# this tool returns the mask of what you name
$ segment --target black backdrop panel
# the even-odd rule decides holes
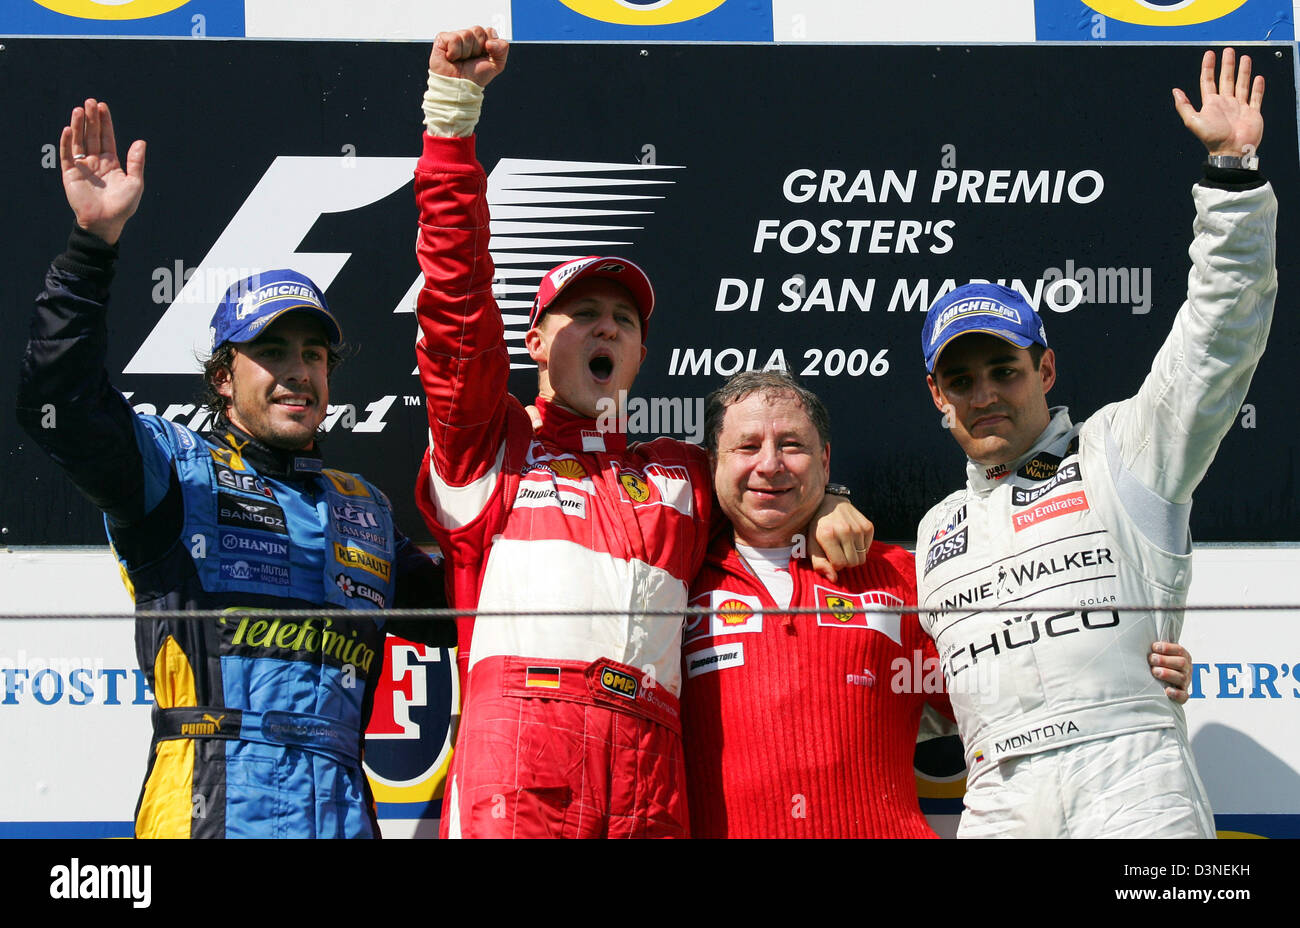
[[[688,408],[740,363],[762,366],[779,357],[827,400],[833,420],[833,477],[856,487],[882,538],[911,542],[916,519],[963,479],[962,458],[929,402],[918,347],[924,307],[946,280],[1017,279],[1038,296],[1062,374],[1051,398],[1083,415],[1135,391],[1182,300],[1200,148],[1172,111],[1169,87],[1195,91],[1201,48],[1186,46],[680,46],[518,45],[507,74],[488,89],[478,151],[497,188],[525,181],[590,199],[566,204],[495,192],[498,243],[503,295],[522,301],[543,265],[519,255],[625,254],[649,269],[659,297],[646,359],[629,412]],[[395,312],[417,276],[409,163],[418,153],[426,49],[420,44],[6,39],[0,69],[4,90],[5,274],[0,277],[0,394],[11,398],[32,298],[71,223],[50,149],[72,105],[91,93],[111,102],[122,146],[141,136],[150,142],[145,199],[124,237],[111,314],[110,374],[116,386],[159,411],[193,402],[197,377],[183,373],[123,373],[148,337],[158,335],[186,271],[213,260],[229,265],[326,262],[329,300],[361,351],[334,376],[332,399],[357,411],[337,414],[326,445],[330,464],[364,473],[389,490],[406,531],[426,539],[410,493],[426,430],[413,363],[414,316]],[[1292,217],[1299,187],[1292,45],[1251,48],[1268,85],[1263,165],[1282,199],[1280,312],[1244,410],[1197,496],[1192,529],[1200,541],[1299,541],[1297,437],[1289,395],[1300,333],[1286,290],[1297,247]],[[101,543],[100,519],[4,412],[0,417],[0,520],[7,545]],[[511,378],[516,395],[531,396],[533,376],[522,369]],[[677,415],[658,428],[684,435],[697,423]],[[612,213],[557,216],[556,209],[576,206]],[[1084,299],[1067,313],[1047,308],[1048,289],[1058,305]],[[595,226],[544,231],[547,223]],[[538,167],[540,159],[584,164]]]

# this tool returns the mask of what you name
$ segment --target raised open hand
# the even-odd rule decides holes
[[[496,30],[479,26],[453,31],[439,33],[435,38],[429,61],[430,70],[443,76],[470,79],[483,88],[505,69],[509,46],[507,41],[499,38]]]
[[[59,147],[63,184],[68,203],[74,211],[79,226],[112,244],[119,239],[124,225],[137,209],[143,192],[146,143],[142,140],[135,141],[129,149],[125,171],[119,161],[111,115],[107,105],[92,98],[72,111],[70,122],[61,132]]]
[[[1224,48],[1222,56],[1222,66],[1217,84],[1215,78],[1215,52],[1207,51],[1203,57],[1200,77],[1201,109],[1197,112],[1182,89],[1173,89],[1176,110],[1189,130],[1203,143],[1210,155],[1242,156],[1249,145],[1254,152],[1262,141],[1263,125],[1261,109],[1264,92],[1264,77],[1258,76],[1251,80],[1251,58],[1243,55],[1238,63],[1233,48]]]

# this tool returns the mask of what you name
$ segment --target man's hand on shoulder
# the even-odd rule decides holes
[[[471,28],[439,33],[435,38],[429,60],[429,68],[433,73],[448,77],[468,79],[485,88],[493,79],[505,70],[510,43],[499,37],[496,30],[477,26]]]
[[[839,570],[859,566],[865,562],[867,553],[874,536],[874,526],[847,498],[826,493],[810,525],[808,553],[813,569],[833,583],[837,581]]]
[[[1252,62],[1249,56],[1241,56],[1239,63],[1233,48],[1224,48],[1222,56],[1222,66],[1217,82],[1215,78],[1215,53],[1207,50],[1203,57],[1200,78],[1201,108],[1198,112],[1181,89],[1173,89],[1175,108],[1186,126],[1205,146],[1209,155],[1240,156],[1258,151],[1264,128],[1261,110],[1265,84],[1263,76],[1251,77]]]

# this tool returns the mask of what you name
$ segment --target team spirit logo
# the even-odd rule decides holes
[[[85,19],[106,20],[131,20],[148,18],[170,12],[186,5],[191,0],[33,0],[39,5],[54,12],[69,16]]]
[[[675,24],[699,18],[723,5],[726,0],[560,0],[564,5],[575,12],[592,19],[614,24],[636,26],[653,26]]]
[[[1187,26],[1222,18],[1245,4],[1246,0],[1083,0],[1087,6],[1110,18],[1137,25],[1152,26]]]

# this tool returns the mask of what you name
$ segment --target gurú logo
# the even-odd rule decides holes
[[[1148,26],[1183,26],[1203,23],[1223,17],[1245,4],[1246,0],[1084,0],[1087,6],[1106,16],[1123,22]]]
[[[635,26],[649,26],[673,24],[695,19],[711,12],[723,4],[726,0],[560,0],[564,5],[575,12],[593,19],[610,23]]]
[[[106,20],[125,20],[142,19],[173,11],[187,4],[190,0],[34,0],[39,5],[57,13],[85,19]]]

